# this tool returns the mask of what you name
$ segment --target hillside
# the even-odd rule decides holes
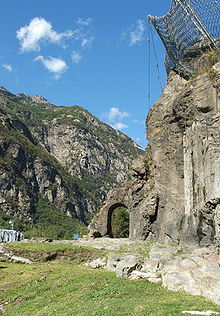
[[[72,218],[76,219],[86,224],[102,202],[108,190],[121,184],[124,180],[128,179],[128,171],[131,160],[143,151],[127,136],[103,123],[83,108],[78,106],[64,107],[51,105],[46,99],[39,96],[32,97],[22,94],[15,95],[1,87],[0,92],[0,160],[1,164],[0,183],[0,207],[2,216],[8,215],[30,224],[36,223],[42,220],[42,216],[48,219],[43,221],[46,226],[50,220],[49,211],[57,213],[58,217],[54,224],[62,220],[60,216],[68,216],[65,221]]]

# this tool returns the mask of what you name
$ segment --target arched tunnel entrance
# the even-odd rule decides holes
[[[129,236],[129,232],[130,216],[129,211],[126,205],[120,203],[116,203],[109,208],[108,215],[107,230],[108,228],[108,236],[111,238],[128,238]]]

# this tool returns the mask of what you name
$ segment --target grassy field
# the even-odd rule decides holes
[[[61,243],[49,243],[29,242],[20,242],[18,243],[12,243],[8,244],[9,249],[14,250],[21,249],[19,250],[36,251],[57,251],[74,250],[91,251],[95,251],[100,253],[100,256],[103,252],[104,254],[104,251],[90,247],[73,245],[69,244]]]
[[[36,263],[28,265],[17,264],[4,262],[0,263],[0,305],[3,305],[5,310],[4,315],[16,316],[37,315],[43,316],[54,315],[98,316],[133,315],[167,316],[180,315],[182,310],[212,310],[220,312],[220,307],[206,301],[204,298],[192,296],[181,292],[177,293],[169,291],[159,285],[154,285],[145,280],[137,281],[132,281],[125,279],[116,278],[114,273],[109,272],[105,270],[94,270],[70,261],[50,261],[52,262]],[[35,248],[47,251],[52,248],[56,250],[56,246],[44,244],[36,245],[35,243]],[[60,251],[60,246],[57,245]]]

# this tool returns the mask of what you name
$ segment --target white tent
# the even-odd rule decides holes
[[[12,242],[19,241],[24,239],[24,232],[15,231],[15,230],[0,229],[0,242]]]

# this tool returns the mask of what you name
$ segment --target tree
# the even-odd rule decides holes
[[[112,237],[117,238],[128,238],[129,236],[129,213],[126,207],[118,207],[113,211],[111,224],[112,226]]]

